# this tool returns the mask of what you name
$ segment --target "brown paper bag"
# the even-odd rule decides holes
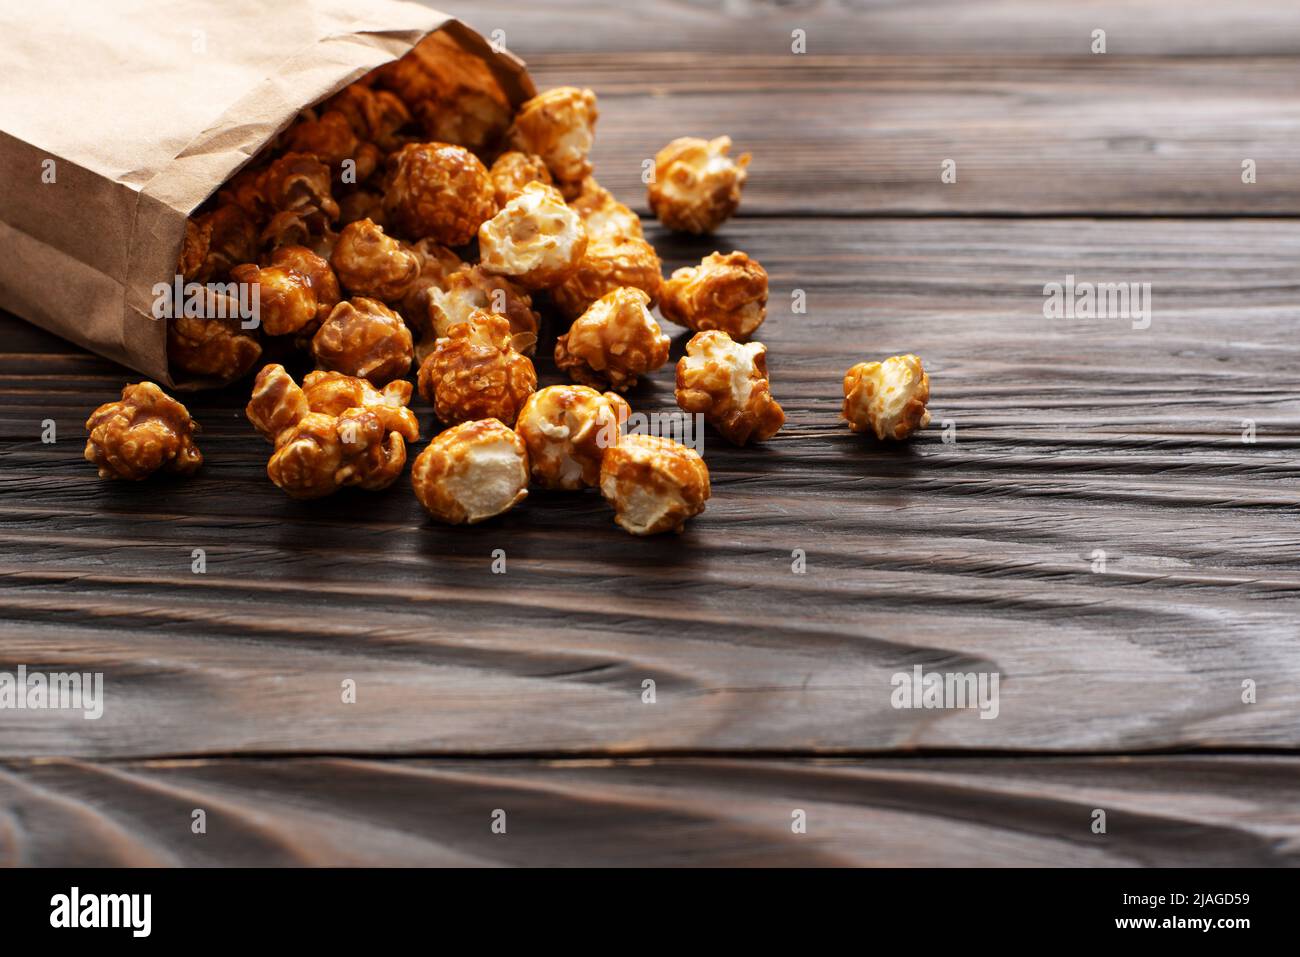
[[[31,322],[171,387],[177,385],[168,371],[165,325],[152,316],[155,283],[172,281],[189,214],[300,112],[385,62],[401,57],[423,40],[479,58],[515,107],[535,92],[520,60],[496,51],[481,37],[447,14],[404,0],[95,0],[61,0],[57,3],[9,3],[0,8],[0,251],[0,304]]]

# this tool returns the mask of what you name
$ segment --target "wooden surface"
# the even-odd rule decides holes
[[[639,163],[674,135],[727,133],[756,156],[742,214],[711,241],[647,231],[671,270],[716,249],[744,248],[770,270],[773,296],[761,336],[788,426],[768,445],[741,451],[705,434],[714,498],[682,537],[637,541],[616,528],[598,494],[533,494],[523,508],[482,527],[449,530],[426,523],[405,479],[388,491],[295,505],[264,478],[265,448],[242,417],[247,385],[191,399],[207,463],[195,480],[101,483],[81,457],[84,418],[131,375],[8,316],[0,317],[0,669],[103,671],[108,695],[105,717],[0,710],[0,860],[7,863],[920,864],[1297,864],[1300,757],[1300,221],[1299,8],[1274,1],[1192,12],[1174,3],[1020,3],[821,4],[793,10],[659,0],[579,17],[576,4],[479,3],[464,14],[482,32],[502,28],[541,86],[583,82],[601,96],[597,175],[643,212]],[[838,420],[841,375],[854,361],[906,351],[921,354],[933,378],[933,427],[907,446],[889,447],[851,435]],[[919,664],[928,670],[998,672],[1000,714],[891,708],[890,677]],[[1042,286],[1070,275],[1096,282],[1151,282],[1154,310],[1149,330],[1122,319],[1045,320]],[[669,366],[629,397],[643,412],[674,408]],[[1110,54],[1087,54],[1092,28],[1106,28]],[[788,53],[793,28],[807,30],[809,55]],[[208,834],[190,834],[192,809],[208,810]],[[1242,159],[1257,160],[1258,183],[1240,183]],[[808,834],[790,832],[794,808],[808,811]],[[958,183],[939,182],[945,158],[957,160]],[[1108,811],[1107,835],[1089,829],[1096,808]],[[489,829],[496,808],[510,817],[506,836]],[[191,572],[192,549],[206,550],[207,573]],[[340,703],[345,678],[357,681],[357,703]],[[57,443],[39,442],[44,419],[57,423]],[[807,314],[791,313],[793,291],[806,292]]]

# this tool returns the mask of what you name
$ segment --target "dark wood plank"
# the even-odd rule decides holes
[[[8,715],[0,755],[141,756],[216,753],[528,753],[741,750],[820,752],[926,748],[1089,750],[1300,746],[1300,531],[1300,378],[1294,272],[1300,233],[1294,222],[883,220],[875,222],[746,219],[728,227],[717,245],[747,249],[773,272],[772,314],[761,332],[789,425],[769,446],[739,451],[705,435],[715,497],[682,537],[637,541],[615,528],[597,494],[536,495],[514,513],[479,528],[449,530],[426,523],[405,481],[388,491],[295,505],[264,479],[265,450],[241,416],[247,386],[192,398],[209,463],[195,480],[126,486],[101,482],[80,458],[85,414],[120,389],[125,373],[8,320],[12,350],[0,357],[0,621],[0,665],[104,671],[110,695],[102,721],[46,712]],[[841,375],[855,360],[910,350],[923,356],[933,375],[935,427],[909,446],[889,449],[853,436],[837,422]],[[1152,281],[1155,319],[1145,332],[1113,318],[1052,325],[1042,317],[1042,286],[1071,272],[1093,281]],[[892,709],[890,676],[915,666],[1000,673],[1001,715]],[[630,397],[642,411],[672,409],[670,367]],[[713,248],[652,234],[672,267]],[[37,439],[43,418],[58,422],[60,442],[44,447]],[[808,315],[789,314],[791,289],[807,290]],[[340,681],[359,682],[358,704],[339,703]],[[207,574],[191,574],[191,549],[207,549]],[[506,549],[508,574],[491,574],[492,549]],[[1258,704],[1240,703],[1243,680],[1257,682]],[[806,550],[807,574],[792,574],[792,550]],[[657,681],[657,704],[640,701],[645,678]],[[1242,419],[1256,421],[1257,443],[1242,444]],[[1106,574],[1093,573],[1095,550],[1107,552]],[[943,442],[943,422],[955,426],[956,445]]]
[[[0,764],[0,864],[204,866],[400,865],[479,866],[1295,866],[1300,864],[1300,830],[1294,810],[1300,799],[1300,759],[1272,757],[1156,757],[1124,759],[948,759],[858,762],[745,760],[521,761],[218,760],[101,764],[62,760]],[[190,827],[196,808],[206,815],[206,833],[196,835]],[[491,831],[494,811],[505,812],[505,834]],[[1105,834],[1091,830],[1097,809],[1105,811]],[[805,813],[806,833],[792,832],[797,810]]]

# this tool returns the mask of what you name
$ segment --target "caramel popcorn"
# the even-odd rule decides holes
[[[678,269],[663,284],[659,309],[665,319],[698,332],[716,329],[726,332],[736,341],[746,341],[765,320],[768,291],[768,275],[761,265],[741,251],[723,255],[715,251],[697,266]]]
[[[286,245],[275,249],[270,262],[272,266],[292,269],[307,279],[316,301],[317,307],[315,322],[307,327],[313,329],[323,322],[341,299],[339,282],[327,260],[306,247],[299,245]]]
[[[766,367],[766,348],[761,343],[737,344],[723,331],[705,331],[697,334],[688,342],[685,355],[678,362],[676,374],[676,402],[685,412],[702,414],[729,442],[742,446],[751,440],[762,441],[772,437],[784,424],[784,412],[770,393]]]
[[[655,177],[648,187],[648,204],[659,220],[670,229],[698,234],[713,232],[739,208],[742,188],[746,180],[750,154],[744,154],[734,161],[727,155],[731,147],[730,137],[722,136],[710,141],[687,137],[674,140],[655,156]]]
[[[398,147],[397,133],[411,121],[411,114],[399,96],[390,91],[373,89],[361,81],[346,87],[325,104],[326,112],[335,111],[347,118],[353,132],[359,139],[374,143],[383,150],[390,151]]]
[[[335,371],[368,380],[380,387],[409,373],[413,355],[413,337],[398,315],[378,300],[356,296],[351,300],[338,303],[312,339],[311,351],[321,369]]]
[[[591,177],[584,182],[581,194],[569,204],[582,218],[589,237],[593,242],[599,240],[615,243],[628,239],[643,239],[644,235],[639,216],[624,204],[616,200],[612,194]]]
[[[338,168],[347,159],[355,160],[361,143],[347,116],[337,111],[325,111],[318,116],[312,111],[306,111],[284,133],[283,145],[287,150],[311,155],[333,168]],[[358,174],[357,181],[364,181],[368,176]],[[373,172],[373,164],[368,172]]]
[[[170,369],[191,375],[218,380],[222,384],[232,382],[248,373],[262,354],[262,349],[256,338],[242,328],[238,319],[190,317],[175,317],[167,321],[167,351]]]
[[[305,393],[279,364],[271,364],[259,373],[247,410],[249,421],[276,446],[266,469],[271,480],[293,498],[316,499],[351,485],[372,491],[388,487],[397,478],[405,464],[406,452],[404,433],[386,427],[392,421],[390,412],[359,406],[349,408],[336,415],[311,410]]]
[[[366,218],[381,228],[387,228],[387,219],[383,205],[383,194],[374,190],[362,188],[348,193],[339,199],[340,214],[339,223],[343,226]]]
[[[598,114],[595,94],[589,89],[580,90],[573,87],[559,87],[547,91],[522,104],[506,137],[510,149],[538,155],[544,160],[561,192],[569,199],[579,194],[583,182],[593,169],[588,156],[594,140],[594,129]]]
[[[338,372],[318,370],[307,374],[300,389],[310,411],[338,416],[353,408],[360,408],[376,414],[386,432],[397,432],[407,441],[415,441],[419,438],[418,420],[409,406],[414,386],[408,381],[399,379],[389,383],[381,390],[376,388],[367,380]]]
[[[394,227],[410,239],[430,238],[445,246],[461,246],[471,242],[483,222],[491,218],[496,211],[492,181],[484,165],[468,149],[446,143],[433,142],[408,144],[390,156],[385,195],[385,208]]]
[[[478,153],[498,141],[510,122],[510,110],[501,100],[487,92],[460,85],[451,91],[443,102],[417,102],[413,111],[429,140],[456,144]]]
[[[569,208],[556,188],[532,181],[492,219],[483,223],[478,232],[482,267],[489,272],[510,277],[526,289],[534,290],[554,287],[572,274],[587,247],[587,237],[580,216]]]
[[[446,337],[455,325],[472,321],[474,312],[486,312],[504,316],[509,323],[512,347],[522,354],[531,356],[535,350],[540,321],[538,313],[533,310],[530,295],[508,279],[485,272],[481,266],[470,266],[462,264],[461,268],[447,277],[440,287],[429,289],[426,308],[428,332],[416,350],[421,360],[436,346],[436,339]]]
[[[512,426],[522,406],[536,386],[536,375],[532,362],[512,348],[510,326],[504,317],[480,311],[473,314],[470,321],[453,326],[421,365],[418,378],[420,394],[434,406],[438,418],[445,423],[454,424],[476,419],[494,418]]]
[[[316,210],[329,222],[337,221],[339,210],[331,192],[331,175],[329,167],[311,154],[290,152],[276,159],[265,169],[261,184],[261,189],[270,207],[277,211],[294,211],[300,214]]]
[[[386,235],[383,229],[367,218],[346,225],[340,233],[330,260],[342,285],[353,294],[390,302],[400,302],[418,281],[423,265],[422,256],[397,240]]]
[[[659,298],[662,285],[662,264],[653,247],[643,239],[628,236],[617,241],[594,240],[588,244],[586,251],[572,274],[550,292],[552,301],[563,316],[570,320],[580,317],[596,300],[620,287],[634,287],[646,293],[652,307]]]
[[[85,459],[97,467],[100,477],[107,479],[141,480],[159,470],[187,475],[201,467],[203,457],[192,439],[198,427],[182,404],[164,393],[156,383],[146,381],[124,386],[120,400],[100,405],[88,419],[85,427],[90,434],[84,452]]]
[[[512,199],[519,194],[528,183],[535,181],[548,185],[553,185],[553,181],[544,160],[538,156],[517,151],[509,151],[502,154],[493,164],[490,169],[490,175],[493,183],[496,203],[499,208],[503,207]]]
[[[605,452],[600,471],[600,489],[603,497],[615,508],[615,522],[633,535],[650,535],[671,530],[680,532],[688,519],[703,512],[710,493],[708,469],[700,455],[692,449],[670,439],[652,435],[630,434],[622,437],[618,445]]]
[[[231,204],[219,206],[188,221],[178,269],[185,281],[206,282],[224,280],[233,266],[255,259],[258,239],[255,223],[240,207]]]
[[[526,497],[529,473],[527,452],[523,439],[495,418],[464,422],[441,433],[417,456],[412,467],[412,484],[419,502],[436,519],[451,524],[476,523],[500,514],[512,508]]]
[[[269,335],[275,336],[296,333],[317,321],[318,301],[310,279],[295,269],[285,266],[260,267],[250,263],[235,267],[231,272],[231,278],[237,282],[258,286],[259,292],[259,315],[262,329]]]
[[[602,393],[583,385],[555,385],[539,390],[529,397],[519,414],[515,429],[526,444],[533,480],[545,488],[573,490],[598,485],[602,458],[606,450],[618,444],[622,425],[630,415],[631,409],[623,398],[615,393]]]
[[[647,310],[649,296],[643,291],[628,286],[613,290],[592,304],[557,341],[555,355],[556,366],[582,384],[624,392],[635,386],[639,376],[658,368],[667,361],[670,341]]]
[[[860,362],[847,371],[843,384],[844,392],[843,415],[853,432],[873,431],[878,439],[905,439],[930,422],[930,414],[926,408],[930,394],[929,379],[918,356],[910,354],[888,358],[882,362]]]

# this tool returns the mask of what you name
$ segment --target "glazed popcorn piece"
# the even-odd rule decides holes
[[[600,488],[602,495],[615,509],[615,522],[634,535],[649,535],[671,530],[680,532],[688,519],[703,512],[710,493],[708,470],[701,456],[692,449],[670,439],[652,435],[630,434],[622,437],[619,444],[605,453],[600,470]]]
[[[555,187],[532,181],[492,219],[483,223],[478,233],[482,267],[488,272],[508,276],[525,288],[532,290],[550,288],[559,284],[573,272],[587,247],[587,235],[580,216],[569,207]]]
[[[340,215],[339,222],[342,226],[367,218],[381,228],[387,228],[387,218],[383,205],[383,194],[367,188],[361,188],[348,193],[339,198]]]
[[[339,282],[327,260],[306,247],[299,245],[287,245],[276,248],[269,263],[274,267],[284,267],[295,271],[307,279],[316,301],[316,319],[307,327],[315,330],[341,300]]]
[[[439,419],[448,425],[479,419],[497,418],[507,425],[513,425],[522,406],[536,388],[536,375],[532,362],[513,348],[509,322],[504,317],[480,311],[472,314],[470,321],[453,326],[421,365],[418,378],[420,394],[432,404]]]
[[[356,82],[343,89],[324,105],[326,112],[337,112],[346,118],[353,132],[359,139],[373,143],[385,151],[390,151],[398,147],[397,133],[411,121],[411,115],[401,98],[388,90],[375,90],[362,82]]]
[[[465,148],[446,143],[410,143],[389,156],[384,203],[390,222],[397,231],[412,240],[427,238],[446,246],[461,246],[471,242],[483,222],[491,218],[496,211],[492,180],[482,162]]]
[[[632,287],[647,293],[651,307],[659,300],[662,284],[662,264],[653,247],[643,239],[628,237],[616,241],[596,240],[589,243],[585,253],[570,276],[551,291],[552,301],[564,317],[571,320],[581,316],[594,302],[620,287]]]
[[[193,281],[203,283],[224,279],[235,265],[250,261],[256,257],[258,236],[255,223],[240,207],[228,203],[187,221],[185,235],[177,271],[181,274],[186,282]]]
[[[521,354],[532,355],[535,350],[540,321],[539,315],[532,307],[532,300],[528,293],[505,277],[488,274],[481,266],[464,266],[444,280],[440,288],[429,289],[426,311],[428,331],[416,351],[421,361],[435,348],[437,339],[446,337],[455,325],[472,321],[475,312],[486,312],[504,316],[509,323],[512,347]]]
[[[577,382],[599,388],[610,388],[618,392],[625,392],[635,386],[639,376],[663,366],[667,360],[670,342],[647,309],[650,297],[640,289],[624,287],[612,291],[591,305],[557,341],[555,352],[556,365]]]
[[[172,370],[195,376],[218,380],[222,384],[232,382],[248,373],[261,356],[263,350],[255,337],[241,327],[239,320],[231,319],[192,317],[178,317],[167,320],[167,350],[169,366]],[[229,311],[234,311],[236,307],[232,304]]]
[[[425,238],[406,247],[420,258],[421,267],[416,279],[411,283],[401,301],[401,314],[415,333],[427,334],[429,330],[429,299],[432,292],[443,287],[451,276],[466,266],[459,256],[452,250]]]
[[[262,249],[273,253],[284,246],[297,246],[304,247],[325,259],[331,254],[337,237],[330,224],[321,214],[313,210],[304,211],[290,210],[275,213],[261,232],[259,242]]]
[[[593,169],[588,156],[594,141],[594,129],[598,114],[595,94],[590,90],[571,87],[559,87],[547,91],[522,104],[507,135],[509,149],[538,155],[544,160],[561,192],[569,199],[579,194],[583,182]]]
[[[146,381],[125,386],[119,400],[99,406],[86,421],[86,429],[90,433],[84,452],[85,459],[97,467],[100,477],[107,479],[141,480],[159,470],[186,475],[193,473],[202,465],[203,457],[192,439],[199,426],[192,420],[185,406],[167,395],[155,383]]]
[[[401,379],[390,382],[380,391],[365,379],[330,371],[316,371],[306,374],[300,389],[310,411],[338,416],[353,408],[360,408],[373,413],[378,417],[385,431],[398,433],[407,441],[415,441],[419,438],[418,421],[409,404],[414,389],[411,383]]]
[[[259,315],[262,330],[269,335],[285,335],[299,332],[317,321],[318,301],[310,279],[295,269],[285,266],[272,266],[262,267],[249,263],[231,269],[231,278],[237,282],[258,286]]]
[[[621,429],[631,412],[627,402],[615,393],[602,393],[582,385],[555,385],[538,390],[525,403],[516,423],[516,431],[526,444],[533,480],[545,488],[573,490],[598,485],[602,459],[606,450],[619,443]]]
[[[461,423],[441,433],[417,456],[412,467],[412,482],[415,493],[422,506],[436,519],[449,524],[476,523],[508,511],[526,497],[529,472],[527,451],[523,440],[513,431],[494,418]]]
[[[699,266],[678,268],[663,284],[659,309],[665,319],[698,332],[716,329],[726,332],[737,341],[747,340],[765,320],[768,292],[768,275],[761,265],[742,252],[720,253],[714,252],[703,260]]]
[[[728,156],[731,146],[730,137],[722,136],[710,141],[688,137],[674,140],[655,156],[655,177],[648,187],[648,204],[660,222],[670,229],[697,234],[712,233],[738,209],[741,198],[741,191],[746,181],[750,154],[743,154],[734,161]]]
[[[617,244],[626,239],[643,239],[644,235],[639,216],[624,204],[616,200],[612,194],[591,177],[583,182],[581,194],[569,204],[583,219],[589,237],[593,242],[598,240]]]
[[[512,150],[504,153],[496,159],[490,169],[490,174],[493,184],[496,203],[499,208],[503,207],[520,193],[531,182],[537,181],[547,185],[553,185],[553,180],[543,159],[535,155]]]
[[[279,157],[266,168],[261,181],[261,191],[268,205],[275,211],[293,211],[302,214],[317,212],[328,222],[337,221],[339,209],[331,193],[332,178],[329,167],[311,154],[290,152]]]
[[[862,362],[850,368],[844,378],[844,392],[843,415],[854,432],[872,431],[880,439],[905,439],[930,422],[930,414],[926,408],[930,394],[929,379],[918,356],[908,354],[889,358],[881,362]]]
[[[678,362],[676,373],[676,402],[685,412],[701,414],[729,441],[737,445],[769,439],[784,425],[784,412],[770,393],[766,367],[766,348],[760,343],[737,344],[723,331],[707,331],[696,334],[687,345],[686,354]]]
[[[356,298],[338,303],[312,339],[311,350],[320,368],[366,379],[380,387],[409,373],[413,357],[413,338],[399,315],[377,300],[364,297]]]
[[[350,293],[389,302],[400,302],[418,281],[424,264],[422,256],[394,238],[387,236],[383,229],[367,218],[349,224],[341,231],[330,260],[340,282]]]

